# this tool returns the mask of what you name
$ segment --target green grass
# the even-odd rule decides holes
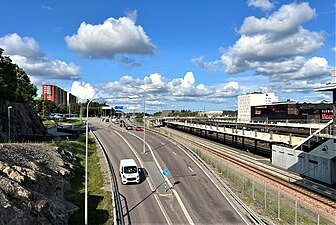
[[[61,122],[66,123],[74,123],[75,126],[79,126],[83,124],[81,121],[82,120],[76,119],[65,119]]]
[[[51,120],[43,120],[43,124],[47,129],[55,127],[55,125],[53,121]]]
[[[103,190],[104,184],[105,186],[104,176],[101,171],[96,150],[96,144],[93,139],[89,139],[88,174],[88,220],[89,224],[112,224],[113,222],[111,193]],[[69,224],[84,224],[85,196],[85,137],[81,141],[69,142],[77,149],[76,155],[77,159],[76,174],[71,180],[71,189],[65,195],[67,199],[79,207],[79,210],[75,212],[69,220]]]

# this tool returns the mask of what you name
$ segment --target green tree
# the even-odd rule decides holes
[[[60,104],[58,105],[57,106],[57,110],[59,113],[63,113],[64,114],[68,113],[68,109],[67,104]]]
[[[23,69],[18,66],[19,65],[14,64],[10,58],[6,56],[1,56],[4,50],[0,48],[0,95],[3,99],[11,101],[16,102],[26,103],[27,105],[32,107],[34,102],[33,97],[37,96],[37,89],[35,85],[31,84],[30,80],[28,76]]]

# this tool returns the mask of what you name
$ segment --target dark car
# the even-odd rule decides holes
[[[143,130],[142,127],[136,127],[136,129],[134,130],[138,131],[142,131]]]

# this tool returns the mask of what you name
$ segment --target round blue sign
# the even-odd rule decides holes
[[[164,169],[162,172],[163,175],[167,177],[169,174],[170,173],[168,169]]]

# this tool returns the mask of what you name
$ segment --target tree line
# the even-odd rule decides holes
[[[0,96],[3,100],[7,100],[13,102],[24,103],[30,107],[34,106],[34,98],[37,94],[37,90],[36,86],[31,83],[30,79],[23,69],[18,66],[17,64],[13,63],[10,57],[2,55],[4,50],[0,47]]]
[[[9,56],[3,56],[4,49],[0,48],[0,98],[11,102],[15,102],[22,103],[26,104],[29,108],[35,111],[40,115],[48,116],[52,113],[60,113],[67,114],[69,109],[66,104],[61,104],[57,105],[52,101],[35,98],[37,97],[37,87],[33,84],[31,82],[29,77],[24,70],[17,65],[18,64],[13,63]],[[87,103],[70,103],[70,113],[80,115],[82,112],[82,115],[86,115],[86,110]],[[106,103],[91,102],[89,112],[90,116],[94,115],[101,116],[103,113],[101,109],[102,106],[106,106]],[[112,112],[108,112],[111,114],[115,111],[113,109]]]

